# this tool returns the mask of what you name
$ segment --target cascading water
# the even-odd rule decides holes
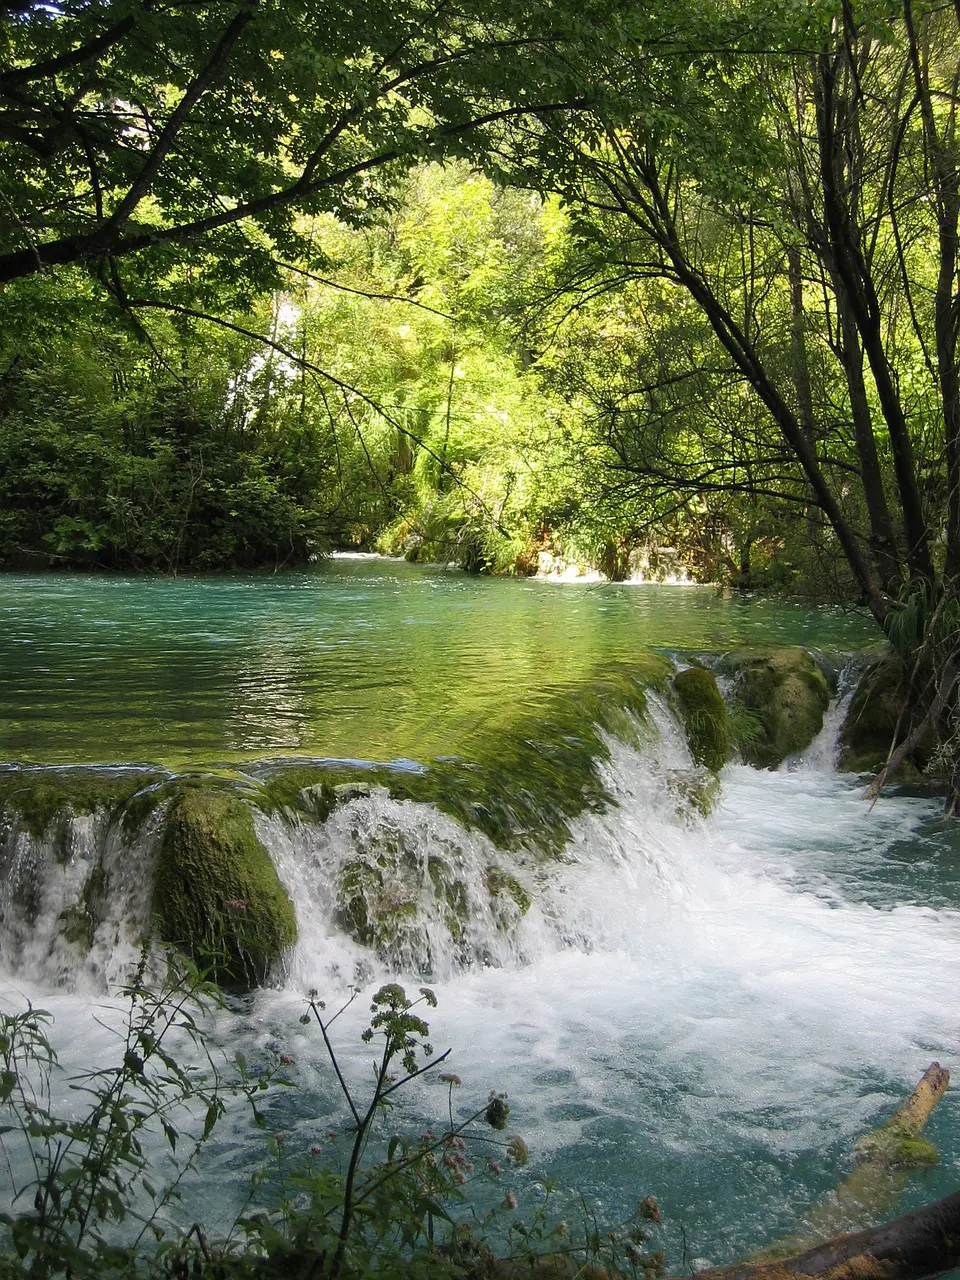
[[[827,737],[791,766],[774,772],[727,765],[718,807],[704,819],[690,802],[706,780],[693,766],[683,734],[665,704],[650,696],[646,739],[630,744],[610,737],[600,772],[613,804],[575,818],[562,856],[539,856],[532,846],[506,850],[427,803],[396,799],[378,785],[350,789],[323,823],[263,813],[256,825],[297,908],[300,938],[282,981],[221,1018],[218,1034],[226,1046],[283,1048],[295,1061],[303,1088],[269,1102],[270,1123],[306,1146],[327,1126],[336,1106],[318,1041],[297,1022],[308,987],[330,997],[392,977],[435,985],[441,1002],[430,1021],[438,1047],[452,1046],[465,1097],[482,1100],[490,1089],[508,1089],[515,1123],[534,1148],[530,1170],[513,1178],[524,1207],[541,1199],[546,1178],[558,1183],[556,1210],[567,1217],[601,1206],[607,1222],[632,1209],[638,1196],[655,1190],[667,1214],[672,1261],[679,1266],[683,1248],[716,1261],[742,1254],[795,1225],[797,1210],[833,1184],[854,1139],[895,1103],[933,1057],[951,1065],[960,1055],[955,994],[960,983],[960,892],[948,873],[960,854],[929,800],[894,795],[867,810],[855,779],[836,774]],[[104,1047],[87,1029],[91,1009],[50,989],[114,978],[127,963],[147,906],[145,869],[154,855],[156,816],[132,838],[119,818],[75,817],[55,842],[21,834],[8,841],[0,943],[15,986],[58,1013],[67,1069]],[[238,1132],[219,1149],[220,1177],[209,1202],[228,1219],[246,1184],[249,1139]],[[951,1187],[960,1166],[960,1135],[949,1099],[931,1126],[945,1157],[915,1195],[926,1200]],[[337,1023],[345,1069],[362,1081],[369,1065],[357,1035],[367,1013],[361,999]],[[446,1096],[427,1081],[411,1089],[404,1104],[413,1123],[437,1117]],[[89,939],[77,943],[77,912],[103,882],[113,895]],[[897,874],[909,845],[920,879]]]
[[[148,931],[153,867],[155,863],[160,814],[154,813],[132,830],[101,809],[89,814],[62,813],[40,833],[10,821],[0,832],[0,959],[6,971],[32,983],[56,987],[67,986],[95,992],[114,988],[125,979],[140,954],[140,940]]]

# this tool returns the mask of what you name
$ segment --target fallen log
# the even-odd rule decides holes
[[[688,1273],[695,1280],[792,1280],[799,1276],[822,1280],[929,1280],[960,1265],[960,1191],[938,1202],[913,1211],[875,1228],[835,1238],[793,1257],[765,1262],[752,1262]],[[486,1280],[627,1280],[627,1274],[580,1263],[562,1254],[521,1260],[496,1258],[488,1254],[474,1267],[458,1258],[465,1276]],[[639,1268],[628,1273],[635,1278]]]
[[[922,1280],[942,1274],[960,1264],[960,1191],[940,1201],[905,1214],[878,1227],[835,1238],[793,1257],[771,1262],[749,1263],[694,1273],[698,1280],[781,1280],[785,1277],[799,1276],[818,1277],[822,1280]]]
[[[960,1192],[875,1227],[846,1234],[854,1224],[888,1213],[899,1198],[912,1169],[936,1162],[937,1151],[920,1136],[928,1118],[948,1087],[949,1073],[936,1062],[929,1066],[905,1102],[889,1118],[855,1145],[856,1167],[828,1198],[811,1212],[807,1229],[743,1263],[689,1273],[698,1280],[783,1280],[804,1275],[819,1280],[926,1280],[960,1265]],[[626,1280],[626,1274],[583,1263],[560,1253],[522,1259],[502,1259],[479,1245],[475,1254],[457,1259],[469,1280]],[[651,1280],[659,1273],[650,1263],[662,1254],[637,1257],[629,1275],[643,1274]]]
[[[807,1229],[762,1254],[763,1259],[793,1255],[840,1234],[854,1230],[892,1211],[898,1202],[913,1171],[937,1163],[938,1153],[921,1135],[933,1109],[943,1096],[949,1083],[949,1073],[935,1061],[929,1066],[908,1098],[885,1122],[857,1142],[853,1152],[857,1163],[848,1177],[838,1185],[831,1195],[811,1210]]]

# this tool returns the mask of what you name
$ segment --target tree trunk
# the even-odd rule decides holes
[[[779,1280],[794,1276],[823,1277],[830,1280],[918,1280],[939,1275],[960,1265],[960,1191],[940,1201],[905,1214],[879,1227],[838,1237],[792,1258],[770,1263],[750,1264],[695,1273],[699,1280]]]
[[[828,243],[835,270],[847,294],[851,311],[872,373],[890,440],[907,545],[907,563],[913,574],[931,581],[934,575],[929,546],[929,535],[921,504],[911,437],[883,342],[880,307],[871,273],[860,248],[860,232],[844,194],[843,171],[845,149],[843,136],[836,119],[838,93],[835,56],[826,51],[817,58],[814,80],[819,160]]]
[[[863,355],[858,332],[842,282],[835,281],[841,333],[839,355],[847,383],[853,429],[871,532],[870,537],[871,550],[880,576],[887,590],[895,592],[902,577],[894,530],[884,490],[882,474],[874,437],[872,418],[863,371]]]

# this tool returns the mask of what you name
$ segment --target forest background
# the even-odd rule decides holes
[[[596,565],[614,580],[630,573],[640,548],[665,547],[699,579],[779,586],[868,603],[879,619],[910,584],[954,576],[960,561],[956,128],[960,11],[943,4],[685,4],[680,6],[407,4],[334,11],[321,4],[123,2],[4,6],[0,110],[0,268],[5,310],[0,341],[0,558],[5,565],[179,570],[296,563],[334,546],[385,550],[480,571],[531,573],[547,557]]]

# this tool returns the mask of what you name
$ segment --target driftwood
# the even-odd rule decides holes
[[[960,1191],[932,1205],[926,1206],[872,1229],[838,1237],[791,1258],[770,1262],[753,1262],[692,1273],[694,1280],[792,1280],[797,1276],[815,1277],[819,1280],[925,1280],[960,1266]],[[528,1261],[489,1259],[483,1269],[466,1273],[498,1280],[627,1280],[626,1276],[591,1266],[581,1266],[559,1255]]]
[[[691,1273],[695,1280],[787,1280],[800,1275],[821,1280],[925,1280],[960,1266],[960,1192],[870,1229],[838,1234],[856,1222],[888,1212],[897,1201],[912,1168],[930,1163],[937,1153],[919,1137],[930,1115],[947,1088],[950,1074],[934,1062],[896,1113],[856,1145],[857,1167],[829,1198],[811,1212],[808,1229],[747,1262]],[[591,1265],[582,1265],[562,1253],[523,1260],[499,1258],[482,1249],[471,1259],[458,1259],[470,1280],[627,1280],[626,1275]],[[640,1274],[643,1258],[630,1276]],[[643,1272],[653,1280],[655,1269]]]
[[[920,1136],[934,1107],[944,1094],[949,1082],[949,1073],[934,1061],[926,1071],[904,1104],[884,1123],[857,1142],[854,1152],[857,1163],[848,1177],[838,1185],[833,1193],[810,1211],[807,1228],[763,1253],[758,1260],[770,1260],[798,1254],[841,1234],[860,1229],[866,1223],[884,1216],[895,1208],[913,1171],[937,1162],[937,1151]]]
[[[925,1206],[872,1229],[835,1238],[794,1257],[760,1264],[750,1263],[696,1273],[699,1280],[778,1280],[790,1276],[820,1277],[824,1280],[913,1280],[940,1275],[960,1264],[960,1196],[958,1192],[932,1205]]]

